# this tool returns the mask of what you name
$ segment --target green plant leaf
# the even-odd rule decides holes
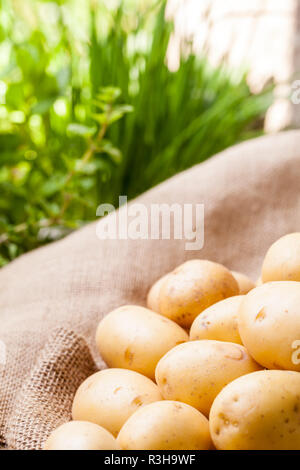
[[[67,125],[67,130],[70,135],[74,135],[84,137],[89,137],[95,134],[96,130],[96,128],[77,123],[71,123]]]

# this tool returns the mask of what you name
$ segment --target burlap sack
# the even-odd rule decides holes
[[[185,251],[186,240],[99,240],[96,235],[96,224],[91,224],[61,241],[23,256],[0,271],[0,338],[6,345],[7,360],[5,366],[0,366],[0,445],[18,449],[39,449],[52,428],[69,419],[72,397],[78,384],[94,370],[96,361],[98,367],[104,366],[94,347],[95,328],[100,319],[113,308],[127,303],[144,304],[148,289],[156,279],[187,259],[195,257],[206,258],[223,263],[232,269],[243,271],[255,279],[259,275],[262,259],[267,248],[275,239],[288,232],[300,230],[299,214],[300,206],[300,131],[291,131],[272,137],[265,137],[236,146],[200,165],[173,178],[141,196],[138,200],[149,208],[151,203],[205,203],[205,245],[201,251]]]

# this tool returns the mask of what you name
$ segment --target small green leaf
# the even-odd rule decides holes
[[[75,135],[85,137],[90,137],[94,135],[97,129],[95,128],[97,127],[91,127],[87,126],[77,123],[70,123],[67,128],[69,135]]]
[[[83,164],[82,159],[81,161],[80,159],[76,161],[75,166],[75,170],[78,174],[79,173],[87,175],[92,175],[98,170],[99,166],[97,161],[96,160]]]
[[[9,243],[8,246],[8,250],[10,258],[10,259],[14,259],[17,255],[18,253],[18,249],[17,245],[13,243]]]
[[[132,106],[126,105],[122,105],[124,106],[119,106],[113,109],[109,115],[108,116],[108,123],[111,124],[119,120],[127,113],[129,113],[133,111],[133,110]]]
[[[111,106],[111,105],[104,102],[102,102],[98,100],[92,100],[92,102],[93,104],[104,112],[107,113],[109,110]]]
[[[57,174],[44,181],[46,182],[42,185],[41,192],[43,196],[48,197],[52,196],[57,193],[63,189],[66,181],[66,175],[57,175]]]
[[[109,103],[116,101],[117,98],[120,97],[121,93],[121,91],[119,88],[115,87],[102,87],[104,88],[100,88],[99,93],[97,93],[97,98],[100,102],[101,101]]]
[[[101,150],[110,156],[115,163],[118,164],[121,162],[122,158],[122,153],[117,147],[113,146],[111,142],[109,141],[105,141],[104,145],[102,145]]]
[[[102,125],[108,122],[108,117],[106,113],[93,113],[91,116],[95,121]]]
[[[45,99],[38,102],[34,105],[33,106],[31,109],[32,114],[44,114],[49,111],[51,107],[56,99],[56,97],[50,97],[52,98]]]

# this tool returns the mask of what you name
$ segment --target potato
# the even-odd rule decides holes
[[[243,346],[237,344],[225,342],[209,340],[201,340],[185,343],[177,346],[168,352],[159,362],[156,369],[156,380],[160,390],[164,398],[170,400],[178,400],[193,406],[205,415],[208,416],[211,405],[216,396],[224,386],[239,376],[261,369],[259,365],[255,363]]]
[[[206,339],[231,342],[235,343],[242,344],[238,329],[238,313],[241,302],[244,297],[241,295],[228,298],[224,300],[220,301],[204,310],[201,314],[197,316],[192,325],[190,332],[190,340],[199,340]]]
[[[244,295],[248,293],[251,290],[256,287],[255,283],[247,276],[239,272],[233,271],[232,270],[232,275],[233,275],[237,282],[239,287],[239,291],[240,295]]]
[[[176,322],[185,328],[189,328],[196,316],[211,305],[223,299],[239,294],[239,288],[237,283],[230,271],[220,264],[204,260],[191,260],[183,264],[170,273],[162,284],[159,295],[159,309],[160,313]]]
[[[98,349],[104,360],[109,367],[119,367],[134,370],[154,379],[155,375],[155,368],[159,359],[169,350],[178,344],[188,341],[188,334],[178,325],[174,322],[166,318],[143,307],[135,306],[124,306],[113,311],[104,318],[99,324],[96,335],[96,341]]]
[[[262,285],[263,284],[261,276],[257,279],[256,283],[256,287],[258,287]]]
[[[79,421],[71,421],[60,426],[51,433],[44,445],[44,450],[121,450],[116,440],[110,432],[94,423]]]
[[[300,338],[300,283],[292,281],[279,281],[264,284],[256,288],[247,294],[242,301],[239,313],[238,325],[241,338],[243,343],[253,358],[260,364],[269,369],[284,369],[300,371],[300,365],[295,358],[295,349]]]
[[[160,313],[159,302],[159,296],[161,287],[163,283],[166,279],[168,275],[165,275],[156,281],[153,285],[149,291],[147,298],[147,307],[151,310],[155,312]]]
[[[212,446],[209,430],[208,420],[198,411],[190,406],[176,401],[160,401],[146,406],[140,409],[133,414],[123,426],[118,437],[118,442],[123,450],[209,450]]]
[[[267,370],[252,373],[236,379],[224,388],[216,398],[212,406],[210,414],[210,430],[216,448],[221,450],[300,450],[300,428],[299,424],[300,414],[300,373],[291,371]]]
[[[122,369],[107,369],[96,373],[85,380],[80,386],[75,395],[72,410],[72,415],[74,420],[80,420],[92,422],[102,426],[116,436],[124,423],[139,407],[162,399],[159,389],[150,379],[134,371]]]
[[[292,233],[282,237],[273,244],[269,249],[264,260],[262,270],[262,282],[279,281],[300,281],[300,233]]]

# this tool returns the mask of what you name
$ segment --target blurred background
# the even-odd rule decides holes
[[[300,17],[298,0],[168,0],[51,0],[0,0],[0,267],[27,251],[61,237],[95,218],[98,204],[108,202],[117,206],[119,195],[134,197],[169,177],[206,159],[229,146],[265,133],[299,126],[299,107],[291,103],[291,86],[300,68]]]

